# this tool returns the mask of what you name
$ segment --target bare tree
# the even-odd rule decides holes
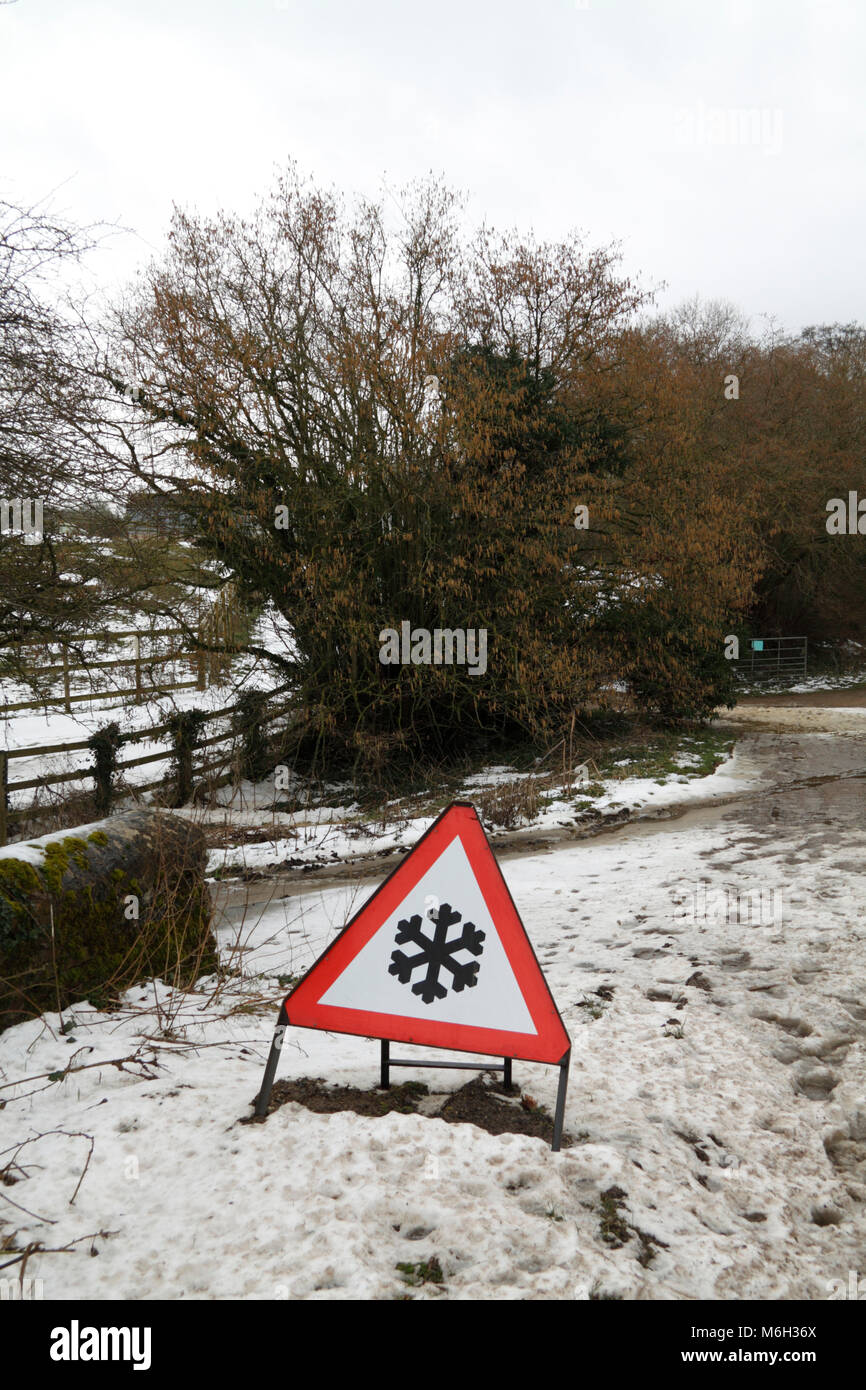
[[[0,200],[0,649],[4,674],[27,679],[27,663],[16,658],[22,643],[100,629],[119,609],[154,600],[153,585],[170,577],[171,565],[158,541],[125,541],[106,502],[110,495],[118,410],[124,408],[115,391],[107,393],[98,365],[99,344],[80,307],[74,303],[71,277],[108,228],[79,228],[41,204],[26,207]]]

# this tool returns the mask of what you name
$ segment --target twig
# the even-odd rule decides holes
[[[93,1136],[84,1132],[72,1132],[59,1129],[54,1129],[49,1131],[39,1132],[20,1142],[15,1149],[15,1153],[7,1166],[7,1170],[13,1163],[17,1163],[18,1154],[26,1145],[38,1142],[49,1135],[61,1135],[65,1137],[81,1137],[88,1140],[90,1146],[88,1156],[72,1197],[69,1204],[73,1205],[88,1168],[95,1144]],[[37,1218],[46,1220],[50,1224],[56,1224],[47,1218]],[[11,1198],[6,1199],[11,1202]]]
[[[41,1216],[20,1204],[14,1201],[9,1197],[4,1192],[0,1191],[0,1196],[10,1204],[34,1219],[47,1224],[56,1224],[56,1220]]]
[[[74,1132],[56,1131],[59,1133],[69,1133],[70,1137],[83,1137],[89,1140],[90,1145],[88,1155],[83,1169],[76,1185],[75,1190],[68,1204],[73,1206],[89,1166],[94,1149],[95,1142],[93,1136],[80,1132]]]
[[[89,1063],[79,1067],[73,1067],[69,1065],[65,1068],[33,1075],[7,1082],[0,1086],[0,1090],[47,1078],[55,1080],[65,1080],[68,1075],[76,1074],[84,1070],[114,1066],[123,1071],[125,1063],[135,1063],[143,1067],[160,1065],[156,1058],[144,1060],[137,1053],[118,1059],[110,1059]]]
[[[22,1262],[25,1269],[26,1263],[34,1253],[72,1253],[75,1245],[99,1237],[105,1239],[118,1232],[101,1230],[71,1240],[67,1245],[60,1247],[45,1247],[39,1242],[32,1242],[22,1251],[17,1253],[13,1259],[7,1261],[0,1265],[0,1270]],[[20,1279],[23,1280],[23,1267]]]

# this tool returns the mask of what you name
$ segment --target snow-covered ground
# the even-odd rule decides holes
[[[6,740],[5,747],[11,750],[82,741],[111,722],[117,722],[123,734],[161,725],[174,712],[193,709],[211,712],[225,707],[232,697],[225,687],[213,686],[203,692],[193,689],[176,691],[138,706],[126,704],[109,704],[96,709],[78,707],[75,713],[30,711],[21,712],[0,726],[0,736]],[[86,749],[71,752],[15,758],[10,764],[10,781],[14,783],[81,770],[81,779],[64,783],[54,791],[65,795],[74,790],[93,790],[92,756]],[[164,734],[155,739],[140,739],[123,750],[121,761],[147,756],[165,749],[165,759],[123,771],[123,778],[131,786],[148,784],[170,775],[171,759],[168,736]],[[17,809],[30,805],[34,795],[32,790],[16,793],[13,786],[10,790],[10,806]],[[222,732],[220,725],[215,723],[210,733]]]
[[[210,852],[208,874],[224,877],[240,871],[327,864],[410,847],[433,822],[437,815],[405,815],[398,803],[391,803],[379,817],[363,816],[356,803],[313,807],[296,812],[275,812],[272,805],[286,793],[275,793],[271,781],[253,786],[246,782],[237,788],[224,788],[218,796],[226,808],[202,813],[211,824],[224,824],[238,830],[245,828],[270,829],[271,835],[257,843],[237,844]],[[539,810],[521,819],[518,827],[543,833],[580,824],[588,807],[595,816],[623,810],[633,816],[687,805],[726,800],[757,785],[764,773],[740,755],[725,758],[712,775],[700,777],[692,764],[698,756],[684,751],[677,758],[682,771],[659,778],[593,776],[594,785],[603,789],[593,796],[584,796],[580,788],[546,787],[539,795]],[[454,792],[452,800],[473,800],[489,789],[534,777],[505,766],[494,766],[466,778]]]
[[[31,1255],[26,1276],[43,1280],[45,1298],[392,1298],[407,1292],[396,1265],[439,1258],[445,1283],[407,1290],[416,1298],[826,1299],[863,1265],[866,1242],[866,819],[863,814],[866,741],[850,737],[841,762],[834,740],[788,739],[786,766],[846,768],[846,780],[786,790],[506,861],[506,876],[574,1043],[565,1128],[577,1142],[556,1155],[539,1139],[499,1135],[418,1115],[318,1115],[290,1103],[259,1125],[241,1124],[258,1089],[279,999],[369,893],[371,885],[305,891],[219,927],[224,962],[240,972],[177,998],[160,985],[135,989],[118,1015],[74,1008],[63,1036],[55,1015],[21,1025],[0,1036],[0,1148],[15,1185],[0,1187],[0,1229],[18,1242],[72,1250]],[[282,1054],[280,1077],[319,1077],[369,1088],[378,1080],[378,1050],[374,1041],[291,1029]],[[556,1069],[516,1062],[515,1081],[552,1110]],[[605,1240],[612,1203],[629,1227],[619,1249]],[[458,1086],[453,1073],[430,1071],[417,1076],[438,1091]],[[779,746],[778,735],[765,734],[752,745],[755,764]]]
[[[195,688],[170,690],[161,696],[150,696],[134,705],[134,675],[130,669],[94,673],[104,684],[104,698],[97,701],[75,703],[71,714],[54,704],[35,710],[3,711],[3,705],[34,698],[32,690],[4,679],[0,684],[0,750],[14,751],[81,741],[115,721],[124,735],[159,726],[173,713],[195,709],[207,714],[232,706],[243,689],[269,687],[273,676],[252,658],[236,659],[229,676],[201,691]],[[10,809],[25,809],[39,796],[41,804],[76,792],[93,790],[92,756],[87,750],[15,758],[9,763]],[[140,739],[122,749],[121,763],[165,751],[165,758],[121,771],[122,780],[130,789],[154,783],[171,775],[170,739],[164,734],[152,740]],[[286,658],[294,655],[294,645],[273,611],[268,608],[258,621],[251,640]],[[16,791],[13,784],[47,776],[66,774],[81,770],[81,777],[50,789]],[[190,658],[181,658],[172,666],[156,668],[156,679],[185,681],[191,678]],[[143,615],[132,612],[117,619],[121,630],[143,625]],[[118,642],[113,650],[118,660],[133,654],[132,639]],[[77,672],[71,692],[90,689],[88,673]],[[208,736],[229,731],[229,717],[208,726]],[[144,690],[152,683],[142,654]],[[218,744],[207,751],[209,760],[219,754]],[[61,689],[55,680],[53,694]]]
[[[742,691],[755,696],[774,694],[792,694],[813,693],[818,691],[839,690],[862,686],[866,683],[866,669],[862,665],[836,675],[825,672],[806,676],[801,681],[774,683],[771,679],[752,683],[744,681],[742,685]],[[859,644],[849,644],[858,649],[858,653],[862,650]]]
[[[860,670],[855,672],[836,676],[825,674],[806,677],[803,681],[781,688],[781,693],[799,694],[827,690],[840,690],[863,685],[866,680],[866,671]]]

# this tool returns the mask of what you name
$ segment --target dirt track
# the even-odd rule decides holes
[[[738,737],[741,757],[756,759],[758,768],[767,771],[767,786],[756,785],[750,796],[766,794],[779,781],[796,783],[808,778],[850,776],[866,766],[866,689],[746,698],[732,710],[719,709],[720,722],[730,724]],[[259,880],[243,883],[233,879],[211,886],[212,899],[218,911],[246,911],[254,905],[265,907],[284,895],[321,891],[349,880],[360,882],[380,879],[398,864],[406,849],[400,849],[385,857],[377,854],[302,871],[267,873]],[[679,808],[647,809],[640,813],[614,812],[595,825],[546,829],[531,828],[501,833],[492,840],[499,859],[552,852],[580,840],[616,832],[626,835],[656,823],[697,816],[705,809],[713,814],[724,805],[742,799],[743,793],[734,791],[729,797],[715,797],[706,809],[694,801]],[[800,733],[836,735],[833,745],[807,746],[795,738]],[[766,735],[780,736],[768,744]]]
[[[824,707],[845,708],[866,707],[866,688],[851,688],[847,689],[823,690],[801,693],[784,693],[745,697],[738,702],[737,709],[752,707]]]
[[[759,726],[764,729],[791,732],[828,733],[866,737],[866,690],[859,689],[834,691],[818,691],[801,694],[783,694],[744,698],[731,710],[719,709],[720,720],[742,726]]]

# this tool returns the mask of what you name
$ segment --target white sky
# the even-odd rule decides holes
[[[553,239],[577,226],[592,244],[621,240],[626,271],[649,285],[667,282],[662,305],[695,294],[732,299],[753,318],[770,313],[791,330],[813,321],[866,319],[863,170],[866,165],[866,2],[860,0],[521,0],[269,0],[21,1],[0,6],[0,194],[32,201],[58,187],[53,205],[80,220],[118,219],[136,235],[115,239],[98,264],[103,282],[123,278],[163,240],[173,201],[205,211],[246,210],[289,156],[320,182],[371,194],[433,169],[468,194],[471,220],[528,228]]]

